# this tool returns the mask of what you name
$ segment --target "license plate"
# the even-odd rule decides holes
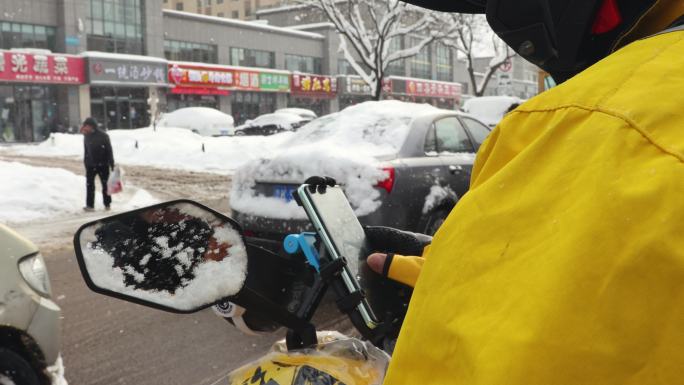
[[[286,185],[276,185],[274,188],[274,197],[284,200],[285,202],[289,202],[294,199],[293,195],[297,188],[296,186]]]

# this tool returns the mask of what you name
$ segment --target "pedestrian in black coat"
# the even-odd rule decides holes
[[[90,211],[94,211],[95,177],[99,176],[102,185],[103,201],[106,210],[110,210],[111,196],[107,194],[107,181],[109,177],[110,171],[114,169],[114,161],[112,149],[108,134],[98,128],[97,120],[89,116],[82,124],[81,131],[84,135],[84,163],[86,171],[86,205],[83,210]]]

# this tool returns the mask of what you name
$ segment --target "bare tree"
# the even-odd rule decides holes
[[[482,96],[489,82],[498,69],[508,62],[516,53],[489,29],[483,16],[467,14],[444,14],[440,16],[442,22],[449,25],[448,35],[441,40],[446,46],[454,48],[460,56],[465,58],[473,95]],[[479,82],[477,80],[474,64],[475,55],[485,51],[492,52],[493,56]]]
[[[434,14],[406,4],[398,0],[300,0],[301,3],[309,5],[323,12],[335,27],[340,37],[340,50],[353,69],[370,87],[375,100],[381,99],[383,79],[390,64],[416,55],[424,48],[437,39],[445,36]],[[399,49],[391,49],[394,39],[405,39],[405,44]],[[409,44],[409,40],[403,38],[409,34],[416,37],[415,44]]]

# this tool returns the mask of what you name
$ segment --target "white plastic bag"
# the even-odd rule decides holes
[[[109,176],[107,183],[107,194],[112,195],[121,192],[123,189],[123,170],[118,166],[116,166]]]

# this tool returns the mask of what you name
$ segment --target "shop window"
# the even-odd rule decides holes
[[[239,91],[232,93],[232,99],[231,108],[235,123],[237,125],[244,123],[247,119],[254,119],[260,115],[273,112],[276,108],[276,95],[272,93],[244,92]]]
[[[453,59],[452,50],[448,47],[442,44],[435,44],[436,78],[437,80],[450,82],[453,81],[453,70],[452,61]]]
[[[400,59],[388,64],[386,75],[390,75],[401,76],[405,76],[405,59]],[[390,52],[395,52],[403,49],[403,41],[401,37],[394,37],[390,42]]]
[[[322,58],[297,55],[287,54],[285,56],[285,69],[292,71],[298,72],[318,74],[322,74]]]
[[[87,42],[89,50],[104,50],[108,52],[139,54],[144,54],[143,29],[143,8],[140,0],[90,0],[90,11],[87,26],[88,33]],[[183,3],[176,3],[177,9]]]
[[[5,22],[0,22],[0,48],[4,49],[19,48],[40,48],[55,51],[55,39],[56,29],[53,27],[39,25]]]
[[[417,78],[432,79],[431,62],[431,54],[429,46],[426,46],[416,55],[409,59],[411,70],[411,76]],[[411,47],[419,44],[421,40],[420,38],[412,37],[409,36]]]
[[[235,48],[231,48],[231,65],[238,66],[268,68],[275,68],[275,52],[239,48]]]
[[[55,87],[51,86],[35,86],[21,85],[19,86],[0,86],[0,141],[12,142],[17,141],[28,142],[45,140],[51,132],[66,130],[64,124],[59,120],[57,105]]]
[[[147,103],[148,88],[135,88],[121,87],[117,88],[109,87],[91,87],[91,114],[107,129],[136,128],[145,127],[150,124],[149,107]]]
[[[218,61],[217,46],[208,44],[171,40],[164,40],[164,52],[167,60],[187,61],[209,63],[217,63]]]

